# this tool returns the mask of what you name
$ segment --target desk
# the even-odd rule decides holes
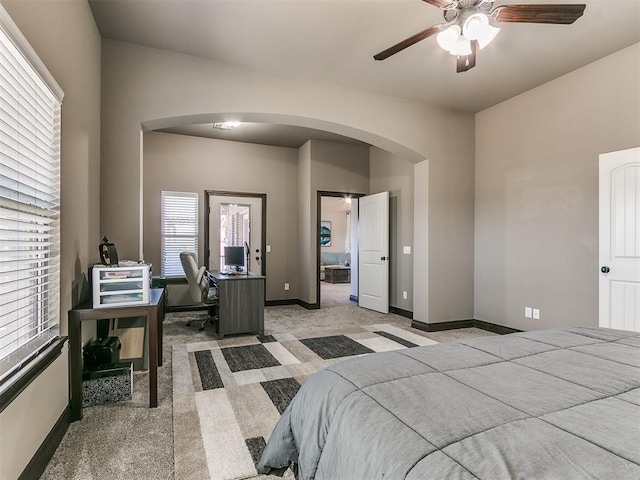
[[[104,308],[93,308],[91,300],[80,305],[68,311],[69,325],[69,359],[71,402],[71,421],[81,420],[83,416],[82,409],[82,343],[81,326],[83,321],[92,320],[143,316],[147,318],[149,341],[149,407],[157,407],[157,367],[162,365],[162,329],[164,298],[164,289],[153,288],[150,292],[150,303],[146,305],[125,306]]]
[[[221,340],[224,335],[246,333],[257,333],[262,336],[264,332],[265,276],[251,273],[250,274],[226,275],[216,271],[212,271],[213,280],[218,289],[218,335]]]

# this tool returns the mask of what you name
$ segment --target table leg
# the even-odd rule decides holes
[[[69,358],[70,384],[71,422],[83,419],[82,404],[82,365],[81,342],[81,323],[72,312],[68,315],[69,326],[68,324],[69,338]]]
[[[165,295],[163,292],[163,297],[159,303],[161,309],[157,315],[158,339],[157,343],[158,347],[158,366],[163,366],[163,331],[164,311]]]
[[[159,321],[158,307],[151,309],[148,315],[149,337],[149,407],[157,407],[158,403],[157,386],[158,351],[158,319]]]

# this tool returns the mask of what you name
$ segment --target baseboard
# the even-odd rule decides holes
[[[502,335],[506,334],[522,332],[522,330],[512,328],[479,320],[474,320],[474,326],[481,329]]]
[[[297,300],[297,304],[308,310],[313,310],[320,309],[320,305],[317,303],[311,304],[306,302],[299,299]]]
[[[402,316],[406,318],[413,319],[413,312],[411,311],[401,309],[397,307],[391,306],[389,306],[389,312],[392,313]]]
[[[267,300],[264,305],[268,307],[273,306],[277,306],[294,305],[298,305],[299,301],[298,299],[286,299],[282,300]]]
[[[423,331],[430,332],[442,331],[456,329],[476,327],[490,332],[502,335],[512,333],[516,333],[522,331],[519,330],[483,321],[472,319],[467,320],[463,320],[433,323],[427,323],[416,320],[412,320],[412,327]]]
[[[474,320],[463,320],[453,321],[434,323],[427,323],[416,320],[412,320],[412,327],[423,331],[430,332],[442,331],[455,329],[466,328],[474,327]]]
[[[71,416],[70,405],[67,406],[43,442],[23,471],[18,480],[27,480],[40,478],[62,440],[71,422],[70,420]]]

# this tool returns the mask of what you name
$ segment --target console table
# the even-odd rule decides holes
[[[247,274],[227,275],[217,271],[212,271],[213,280],[218,288],[218,334],[220,339],[229,334],[256,333],[263,336],[264,330],[265,276],[251,273]]]
[[[351,280],[350,275],[350,266],[325,266],[325,281],[333,284],[338,283],[350,283]]]
[[[149,404],[150,408],[158,406],[157,392],[157,367],[162,365],[162,324],[164,316],[164,288],[152,288],[150,292],[150,304],[101,308],[93,308],[91,299],[75,307],[68,312],[69,326],[69,353],[71,421],[81,420],[83,416],[82,407],[82,322],[88,320],[135,317],[146,317],[148,326],[149,350]]]

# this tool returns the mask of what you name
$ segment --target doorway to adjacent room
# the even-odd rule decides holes
[[[317,260],[318,290],[317,297],[320,308],[344,304],[344,305],[357,301],[358,291],[357,258],[358,246],[358,216],[357,199],[363,195],[340,192],[334,192],[318,191],[318,225]]]

